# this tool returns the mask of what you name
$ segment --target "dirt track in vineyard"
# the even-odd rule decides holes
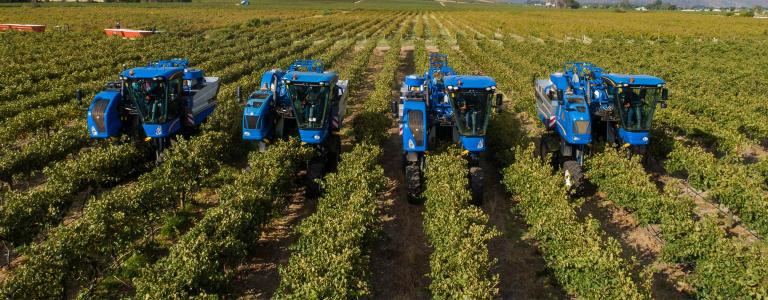
[[[481,163],[485,176],[485,188],[483,210],[489,217],[489,225],[500,231],[503,235],[489,242],[489,255],[498,260],[493,272],[500,275],[499,297],[503,299],[562,299],[567,298],[565,294],[547,273],[545,262],[536,247],[524,238],[527,226],[519,216],[510,211],[512,202],[501,182],[500,170],[494,161],[484,158]]]
[[[290,256],[289,247],[297,241],[298,237],[294,232],[294,228],[304,219],[316,211],[317,199],[305,198],[303,188],[292,195],[287,209],[263,229],[260,240],[253,247],[250,254],[237,268],[235,278],[232,283],[229,298],[254,299],[271,299],[279,286],[279,266],[286,264]],[[347,115],[353,116],[361,103],[373,89],[376,75],[382,67],[383,53],[377,50],[370,57],[365,74],[358,86],[351,90],[348,100],[349,105]],[[346,151],[350,149],[350,141],[348,137],[343,137],[342,149]],[[350,62],[354,56],[349,54],[340,60]],[[351,125],[351,117],[344,119],[345,126]]]
[[[373,299],[423,299],[430,298],[427,289],[429,282],[425,276],[429,271],[428,259],[431,251],[428,247],[422,225],[423,219],[422,214],[424,206],[408,204],[406,197],[406,188],[401,167],[401,143],[397,127],[392,126],[389,131],[389,138],[385,141],[382,162],[385,174],[389,178],[388,189],[380,203],[382,223],[382,233],[373,246],[371,261]],[[401,51],[401,62],[396,82],[401,83],[405,75],[414,73],[413,58],[413,51]],[[396,97],[399,92],[399,87],[393,87],[392,97]]]

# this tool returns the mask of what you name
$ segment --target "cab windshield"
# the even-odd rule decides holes
[[[442,55],[432,55],[431,57],[430,55],[430,60],[431,68],[437,69],[441,68],[445,65],[447,65],[447,57]]]
[[[461,135],[468,136],[484,136],[485,134],[489,119],[488,116],[490,112],[494,93],[492,92],[479,89],[469,89],[450,93],[457,126]]]
[[[612,87],[610,95],[613,99],[620,117],[624,129],[630,131],[646,131],[650,129],[651,123],[657,102],[661,99],[661,87],[628,86],[628,87]]]
[[[313,129],[322,128],[326,119],[330,87],[325,85],[312,84],[308,83],[292,83],[288,85],[288,92],[295,112],[297,123],[300,128]]]
[[[138,111],[144,123],[164,123],[175,118],[178,114],[178,98],[181,92],[182,81],[180,77],[171,81],[137,78],[127,80],[125,84],[128,94]]]

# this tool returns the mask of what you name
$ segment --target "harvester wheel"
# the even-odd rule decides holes
[[[337,135],[330,135],[328,138],[328,151],[326,155],[326,172],[335,172],[340,161],[341,149],[341,138]]]
[[[470,167],[469,172],[469,178],[470,188],[472,196],[472,202],[476,205],[482,205],[483,201],[484,194],[483,185],[484,176],[483,171],[480,167]]]
[[[555,139],[559,140],[559,137],[554,137],[549,134],[544,134],[539,140],[538,150],[538,154],[543,164],[544,163],[548,163],[556,168],[560,162],[559,151],[552,147],[553,142]],[[546,160],[548,155],[552,154],[549,160]]]
[[[572,193],[576,194],[580,193],[583,186],[584,176],[582,172],[581,167],[575,160],[568,160],[564,162],[562,167],[564,176],[564,182],[567,189]]]
[[[421,195],[423,187],[422,183],[422,179],[421,168],[418,164],[410,163],[405,166],[405,179],[407,183],[407,199],[409,203],[414,204],[420,204],[422,201]]]
[[[172,139],[168,137],[164,137],[166,138],[160,138],[154,139],[155,145],[155,161],[156,165],[160,165],[165,159],[165,153],[166,149],[170,147],[172,142]]]
[[[319,182],[324,174],[325,168],[325,164],[323,160],[318,158],[314,158],[308,162],[307,169],[307,179],[308,181],[306,189],[306,193],[308,197],[314,198],[318,197],[321,193],[320,183]]]

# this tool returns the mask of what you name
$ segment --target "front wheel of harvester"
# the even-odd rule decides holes
[[[564,176],[564,181],[565,185],[569,192],[576,194],[580,193],[584,185],[584,176],[582,172],[581,167],[575,160],[568,160],[563,163],[562,169]]]
[[[556,139],[559,140],[559,137],[551,136],[553,135],[548,133],[543,135],[539,140],[538,151],[538,155],[540,158],[542,163],[548,163],[553,167],[557,167],[560,161],[559,151],[552,145]],[[547,160],[548,155],[552,156]]]
[[[155,151],[155,163],[156,165],[160,165],[166,158],[167,154],[165,153],[166,149],[170,147],[172,142],[171,138],[167,137],[163,138],[159,138],[153,139],[154,143]]]
[[[320,181],[324,174],[325,168],[325,164],[321,159],[317,158],[313,158],[308,162],[307,169],[307,181],[306,191],[307,197],[314,198],[318,197],[321,193]]]
[[[469,174],[469,178],[470,188],[472,196],[472,202],[476,205],[481,205],[483,202],[484,193],[483,186],[483,182],[484,178],[482,169],[479,167],[470,167]]]
[[[328,138],[328,150],[326,154],[326,163],[325,167],[327,172],[334,172],[336,171],[341,158],[341,139],[338,135],[332,134]]]
[[[407,199],[409,203],[414,204],[418,204],[422,203],[422,199],[421,195],[423,187],[421,168],[418,164],[414,163],[408,163],[405,167],[405,179],[407,183]]]

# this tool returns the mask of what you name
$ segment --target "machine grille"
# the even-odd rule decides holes
[[[410,110],[408,113],[408,124],[414,136],[414,140],[417,146],[423,146],[424,140],[424,124],[423,115],[421,111],[415,110]]]
[[[258,121],[259,120],[257,116],[246,116],[246,129],[257,129]]]
[[[99,99],[95,100],[94,107],[91,113],[92,118],[97,128],[97,132],[106,132],[105,125],[105,114],[110,100],[104,99]]]
[[[589,126],[589,121],[580,120],[578,121],[574,121],[574,130],[576,134],[589,134],[590,129]]]

